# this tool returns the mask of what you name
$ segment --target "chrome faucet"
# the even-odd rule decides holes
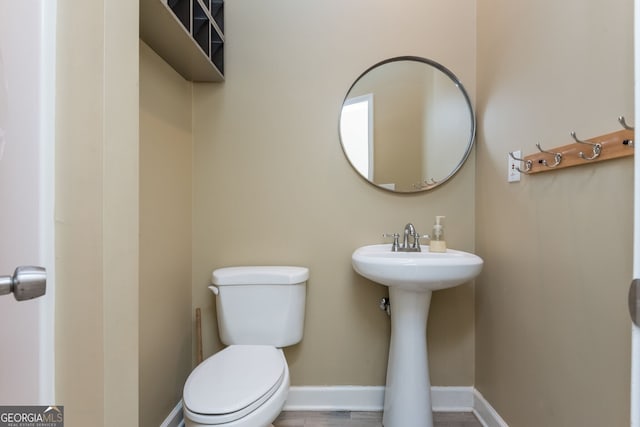
[[[382,235],[385,237],[391,237],[394,239],[392,244],[391,251],[396,252],[421,252],[420,239],[422,237],[430,238],[426,235],[421,236],[416,230],[412,223],[407,223],[404,228],[403,244],[399,243],[400,234],[396,233],[388,234],[386,233]],[[413,237],[413,242],[411,245],[409,242],[409,237]]]
[[[416,232],[415,228],[412,223],[409,223],[405,225],[404,230],[404,234],[403,247],[405,248],[409,248],[409,236],[413,237],[414,239],[414,248],[416,245],[416,239],[415,241]]]

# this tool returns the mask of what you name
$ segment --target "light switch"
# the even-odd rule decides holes
[[[507,178],[508,182],[519,182],[521,174],[518,169],[520,165],[520,162],[514,159],[507,153],[508,163],[508,174]],[[518,151],[513,151],[513,155],[518,158],[521,158],[521,150],[516,150]]]

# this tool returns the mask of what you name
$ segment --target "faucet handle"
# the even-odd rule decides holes
[[[399,237],[400,237],[399,233],[383,233],[383,237],[391,238],[395,239],[393,241],[391,250],[394,252],[397,252],[399,247]]]
[[[428,234],[420,235],[420,234],[416,232],[414,236],[414,247],[421,251],[420,240],[420,238],[425,238],[430,239],[430,237]]]

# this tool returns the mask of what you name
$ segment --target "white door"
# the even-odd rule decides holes
[[[28,265],[45,267],[49,275],[45,297],[18,302],[12,294],[0,296],[0,405],[52,405],[54,397],[53,254],[53,204],[55,51],[55,0],[0,0],[0,276],[12,275],[17,266]]]
[[[640,427],[640,327],[632,324],[632,336],[631,391],[631,400],[630,404],[631,410],[630,418],[632,427]],[[633,260],[633,278],[640,278],[640,155],[637,151],[640,144],[636,137],[635,146],[636,152],[634,158],[634,237]],[[635,120],[636,132],[640,132],[640,0],[634,0],[634,68],[635,82],[634,86],[635,110]],[[630,306],[634,304],[630,300]]]

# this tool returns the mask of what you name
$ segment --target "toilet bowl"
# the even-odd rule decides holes
[[[217,314],[221,340],[228,346],[204,361],[193,370],[185,384],[183,394],[183,413],[186,427],[214,426],[225,427],[268,427],[275,420],[285,404],[290,384],[288,365],[281,347],[295,344],[301,340],[304,320],[304,307],[308,269],[301,267],[230,267],[214,271],[211,289],[216,296]]]
[[[228,427],[266,427],[277,417],[285,403],[289,386],[289,371],[283,351],[270,346],[232,345],[210,357],[197,367],[189,377],[185,385],[183,399],[186,426],[209,426],[216,425]]]

